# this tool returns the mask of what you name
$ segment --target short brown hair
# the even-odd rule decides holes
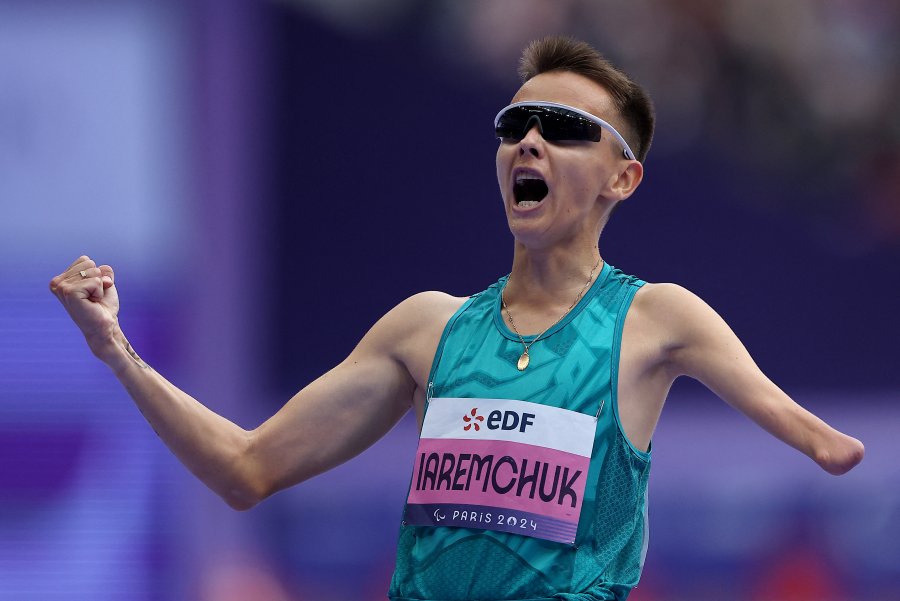
[[[601,85],[610,95],[628,130],[621,133],[628,142],[640,163],[644,162],[650,147],[655,127],[655,112],[649,96],[643,88],[614,66],[594,48],[585,42],[569,37],[554,36],[533,41],[524,50],[520,60],[519,73],[523,83],[542,73],[557,70],[569,71],[585,77]]]

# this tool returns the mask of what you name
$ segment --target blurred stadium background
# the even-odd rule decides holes
[[[635,601],[888,601],[900,599],[900,436],[900,116],[900,4],[891,0],[689,0],[677,1],[502,0],[86,1],[0,1],[0,298],[0,600],[337,600],[384,599],[415,441],[415,425],[406,419],[387,438],[347,465],[239,514],[198,484],[166,451],[104,366],[97,363],[46,288],[48,280],[82,252],[116,266],[125,330],[140,353],[172,381],[247,428],[272,414],[292,393],[341,359],[379,315],[411,293],[430,288],[464,295],[481,289],[509,270],[511,243],[495,186],[491,119],[514,93],[517,55],[528,40],[550,33],[570,33],[590,41],[651,90],[660,125],[641,191],[614,216],[600,247],[609,263],[652,281],[676,281],[697,292],[727,319],[765,371],[798,401],[867,444],[867,460],[847,477],[831,478],[689,381],[676,384],[655,438],[650,497],[651,546]]]

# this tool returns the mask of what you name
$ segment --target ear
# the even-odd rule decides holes
[[[623,167],[612,178],[610,184],[610,189],[611,195],[615,200],[620,201],[624,200],[631,196],[641,183],[643,176],[643,167],[641,163],[636,160],[629,160],[624,162]]]

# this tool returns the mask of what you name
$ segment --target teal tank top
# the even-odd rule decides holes
[[[516,365],[524,347],[518,336],[507,327],[501,313],[500,294],[508,276],[467,300],[446,325],[430,371],[428,398],[514,399],[564,408],[598,417],[574,546],[501,531],[466,528],[401,525],[395,569],[388,597],[397,601],[515,600],[520,601],[567,600],[571,601],[624,600],[639,580],[647,545],[647,487],[651,453],[636,450],[625,437],[619,419],[616,392],[621,338],[625,316],[636,291],[645,283],[604,263],[600,275],[578,304],[531,347],[529,367],[520,372]]]

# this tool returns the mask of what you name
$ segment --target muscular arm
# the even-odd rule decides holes
[[[247,509],[273,493],[323,472],[359,454],[389,431],[409,408],[414,384],[402,364],[381,350],[391,335],[390,321],[397,315],[387,314],[363,339],[347,359],[295,395],[273,416],[254,430],[248,431],[225,419],[167,381],[155,371],[125,356],[107,361],[149,423],[168,447],[191,472],[235,509]]]
[[[50,286],[84,334],[93,352],[111,368],[159,436],[188,469],[236,509],[247,509],[270,494],[322,472],[358,454],[383,436],[409,408],[417,384],[407,365],[409,358],[422,355],[440,318],[452,309],[443,294],[427,293],[410,298],[393,309],[374,325],[346,360],[296,394],[280,411],[256,429],[249,432],[215,413],[173,385],[142,361],[129,344],[117,323],[118,299],[110,266],[97,266],[87,257],[81,257],[64,272],[51,281]]]
[[[674,375],[687,375],[700,381],[721,398],[775,436],[810,457],[829,473],[838,475],[848,471],[863,459],[864,448],[861,442],[836,430],[792,400],[761,371],[738,338],[719,315],[700,299],[683,288],[667,283],[648,288],[646,300],[661,330],[667,333],[664,339],[665,360]]]

